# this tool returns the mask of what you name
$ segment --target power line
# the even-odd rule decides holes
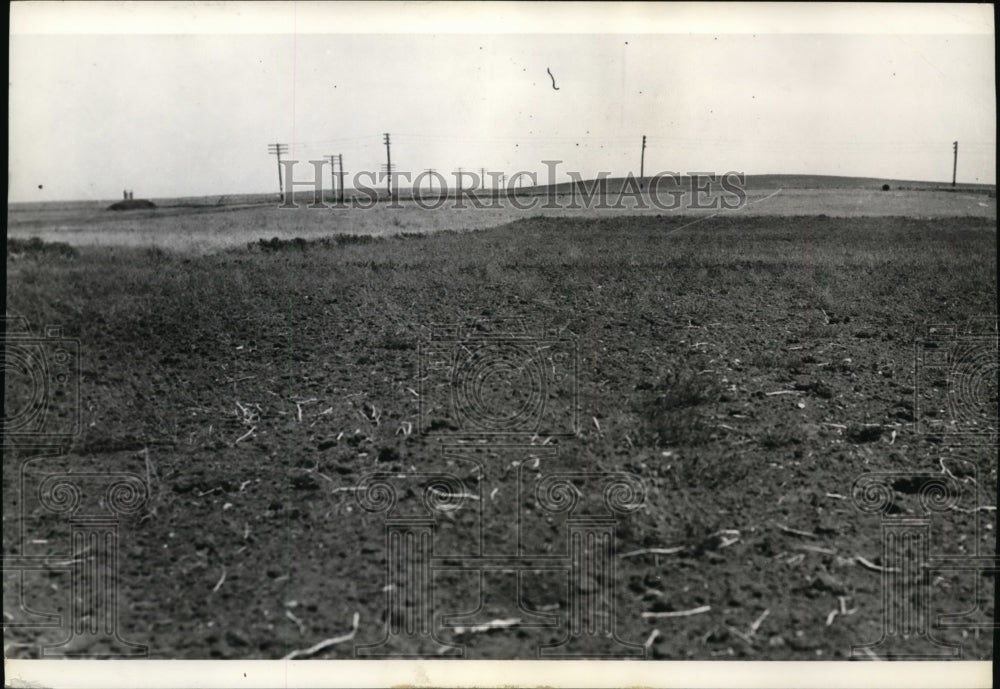
[[[937,141],[889,141],[881,140],[869,141],[857,139],[847,140],[832,140],[790,141],[786,139],[738,138],[730,139],[715,137],[681,137],[669,134],[661,135],[654,132],[653,136],[659,140],[673,143],[703,145],[709,144],[722,145],[752,143],[765,146],[777,145],[789,148],[799,148],[803,146],[822,147],[841,147],[846,146],[892,148],[918,148],[931,150],[940,145]],[[611,144],[632,141],[632,136],[615,135],[605,136],[584,133],[576,135],[556,134],[528,134],[479,136],[458,134],[408,133],[396,133],[397,138],[433,141],[467,142],[484,144],[525,143],[564,143],[568,142],[607,143]],[[319,147],[327,144],[357,142],[366,147],[370,147],[375,134],[365,134],[355,136],[293,141],[290,145],[295,148]],[[996,147],[996,140],[964,140],[965,146],[982,147]]]

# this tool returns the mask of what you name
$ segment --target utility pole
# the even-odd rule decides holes
[[[331,164],[331,200],[336,202],[337,196],[337,180],[336,173],[337,169],[336,165],[337,159],[337,155],[331,154],[328,156]]]
[[[459,194],[462,190],[463,176],[463,167],[458,167],[457,184]]]
[[[387,192],[391,199],[392,191],[391,185],[392,177],[391,152],[390,151],[390,133],[384,133],[384,143],[386,147],[387,157],[387,163],[386,167],[387,177]]]
[[[958,143],[956,140],[953,144],[954,153],[953,172],[953,176],[952,185],[953,189],[956,185],[957,171],[957,163]]]
[[[283,184],[281,170],[281,155],[288,152],[288,145],[280,143],[268,144],[268,152],[271,154],[275,154],[277,158],[277,162],[279,183],[279,198],[283,198]]]
[[[640,168],[640,188],[643,188],[644,168],[644,155],[646,147],[646,135],[642,135],[642,146]]]
[[[485,168],[481,168],[480,171],[481,172],[480,177],[481,184],[480,187],[481,189],[485,189]]]
[[[433,169],[425,169],[424,172],[428,177],[429,191],[433,191],[433,176],[437,170]]]
[[[338,161],[339,165],[338,169],[339,181],[339,203],[342,204],[344,203],[345,194],[344,185],[344,170],[343,163],[342,154],[338,154]]]

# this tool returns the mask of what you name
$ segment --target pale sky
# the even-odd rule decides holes
[[[642,134],[647,136],[645,171],[826,174],[951,182],[952,141],[959,140],[958,181],[995,183],[996,111],[992,19],[976,33],[874,33],[892,28],[876,20],[855,25],[866,32],[823,33],[829,25],[820,17],[802,27],[811,31],[749,33],[706,7],[699,33],[670,32],[670,13],[649,32],[641,20],[590,23],[593,33],[565,33],[575,13],[594,10],[569,6],[559,34],[541,34],[528,13],[525,32],[493,33],[488,22],[477,33],[430,33],[434,24],[415,33],[336,33],[337,22],[297,21],[274,26],[275,34],[228,33],[225,25],[205,23],[185,33],[129,34],[131,25],[109,21],[85,26],[90,35],[63,31],[51,36],[18,31],[18,16],[13,14],[10,44],[9,200],[118,199],[123,188],[135,189],[136,199],[277,191],[277,171],[267,143],[290,143],[300,177],[309,178],[313,169],[305,161],[341,152],[348,174],[384,165],[383,131],[391,133],[393,166],[416,174],[430,167],[449,175],[456,169],[543,170],[542,159],[562,159],[561,171],[574,170],[584,175],[638,173]],[[365,7],[340,8],[361,20]],[[253,4],[239,6],[245,17],[258,11]],[[710,33],[714,19],[726,32]]]

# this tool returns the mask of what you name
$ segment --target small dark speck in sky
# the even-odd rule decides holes
[[[41,184],[39,184],[38,187],[38,189],[43,189],[43,185]]]

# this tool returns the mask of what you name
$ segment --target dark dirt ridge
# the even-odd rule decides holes
[[[949,471],[963,481],[962,509],[933,515],[930,550],[958,555],[995,553],[995,512],[974,507],[996,505],[996,453],[990,448],[956,445],[947,433],[921,433],[916,425],[914,347],[925,323],[958,322],[996,312],[996,227],[984,220],[781,218],[719,219],[684,228],[682,219],[628,217],[595,221],[533,218],[489,231],[262,250],[258,247],[195,259],[150,251],[84,251],[72,261],[50,254],[8,265],[8,310],[37,324],[58,323],[81,342],[81,433],[67,457],[35,460],[27,471],[127,471],[149,479],[150,502],[120,525],[120,634],[160,658],[275,658],[349,631],[354,612],[361,616],[357,636],[315,657],[346,658],[382,637],[387,614],[385,516],[361,510],[352,489],[369,473],[457,472],[478,496],[440,526],[441,552],[475,546],[474,506],[487,510],[483,547],[507,553],[517,513],[537,505],[509,501],[520,477],[562,471],[625,471],[642,478],[646,504],[617,524],[614,627],[619,638],[640,646],[658,629],[646,656],[659,659],[836,659],[879,637],[883,619],[881,575],[856,559],[883,566],[880,515],[861,512],[850,500],[853,482],[867,472],[897,471],[891,492],[898,513],[920,515],[921,475]],[[437,435],[421,435],[418,392],[434,388],[421,374],[420,358],[436,324],[518,320],[531,333],[554,332],[577,343],[579,424],[575,434],[546,441],[546,430],[564,430],[571,388],[551,386],[544,430],[519,450],[466,450],[448,457],[441,444],[465,429],[444,411],[427,420]],[[8,453],[4,462],[4,554],[69,556],[67,524],[21,494],[13,471],[30,453]],[[499,618],[567,617],[569,583],[564,571],[526,573],[518,605],[511,575],[489,574],[484,609],[463,626]],[[486,632],[438,630],[440,640],[465,646],[466,657],[529,658],[564,634],[561,628],[518,626]],[[921,583],[935,614],[974,609],[977,621],[994,619],[992,576],[944,571]],[[435,612],[475,611],[479,585],[471,572],[450,572],[435,580]],[[69,580],[65,572],[28,576],[24,599],[36,610],[67,611]],[[530,552],[564,552],[566,521],[532,511],[520,540]],[[990,658],[993,632],[969,627],[935,632],[971,658]],[[9,629],[10,655],[29,655],[66,634],[63,630]],[[526,394],[498,371],[482,398],[491,410],[518,409]],[[438,657],[439,646],[405,639],[400,650]],[[584,591],[609,583],[596,572],[577,584]],[[707,607],[709,611],[678,618],[642,616]],[[22,510],[28,542],[18,542],[16,510]],[[665,554],[622,555],[645,548],[669,549]]]
[[[129,199],[116,202],[107,207],[107,210],[118,211],[143,210],[148,210],[157,208],[156,204],[151,201],[144,199]]]

